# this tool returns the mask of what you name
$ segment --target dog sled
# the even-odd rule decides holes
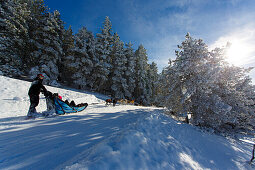
[[[88,105],[87,103],[82,103],[75,105],[72,104],[72,105],[62,100],[57,93],[52,94],[52,93],[48,91],[46,95],[45,94],[46,98],[47,110],[49,112],[54,112],[58,115],[68,114],[73,113],[79,112],[84,110]]]

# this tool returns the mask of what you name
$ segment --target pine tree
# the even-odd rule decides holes
[[[181,104],[177,107],[176,106],[174,112],[177,112],[181,114],[192,112],[191,110],[193,109],[191,103],[192,102],[191,98],[194,94],[194,96],[198,96],[202,93],[207,89],[206,84],[207,78],[208,78],[205,70],[206,68],[204,64],[208,56],[208,52],[207,47],[201,40],[193,40],[188,33],[186,39],[178,48],[183,51],[176,51],[176,56],[177,56],[172,68],[169,71],[171,77],[174,81],[170,87],[170,89],[174,91],[175,96],[169,98],[169,104],[174,103],[174,104],[179,103]],[[201,117],[198,113],[194,113],[194,119]],[[199,103],[198,106],[194,106],[194,108],[199,107]]]
[[[156,105],[159,106],[164,106],[166,105],[165,102],[168,97],[169,93],[168,88],[170,86],[171,80],[168,75],[167,73],[168,73],[169,68],[165,67],[166,68],[163,68],[161,73],[159,75],[158,80],[156,84],[156,98],[155,100],[157,101]],[[168,62],[171,63],[171,62],[172,61]]]
[[[63,23],[60,19],[60,15],[58,11],[55,11],[53,14],[48,12],[46,7],[45,9],[41,2],[40,0],[39,3],[36,3],[35,6],[38,12],[44,10],[42,15],[41,13],[37,17],[38,21],[34,23],[40,24],[38,25],[33,32],[33,41],[34,50],[32,53],[32,58],[35,66],[31,69],[30,73],[33,74],[36,72],[40,72],[45,74],[45,83],[53,85],[58,85],[57,80],[59,76],[58,63],[60,63],[61,56],[63,55],[63,36],[64,32]]]
[[[149,64],[147,74],[147,93],[148,99],[147,99],[149,104],[151,105],[152,104],[157,104],[156,102],[157,90],[156,88],[158,80],[158,73],[157,73],[158,71],[157,66],[155,62],[152,62],[152,64]]]
[[[60,75],[59,76],[59,81],[67,85],[72,85],[73,79],[72,75],[74,74],[75,70],[74,68],[70,67],[69,68],[69,64],[73,62],[74,50],[74,39],[73,32],[71,26],[68,26],[70,27],[66,30],[65,31],[63,35],[63,54],[64,54],[61,58],[61,62],[58,64],[60,65],[59,68]]]
[[[64,55],[64,46],[66,45],[65,43],[64,45],[66,36],[65,38],[66,31],[64,27],[64,23],[65,24],[62,20],[59,11],[54,11],[53,16],[53,23],[55,30],[55,31],[57,34],[57,38],[54,40],[53,45],[56,47],[52,47],[58,52],[57,60],[56,61],[56,65],[58,70],[57,77],[57,81],[60,77],[60,70],[63,70],[61,63],[62,63],[62,59]]]
[[[39,66],[40,62],[40,56],[44,54],[42,53],[43,48],[44,50],[42,37],[43,33],[43,27],[47,21],[45,21],[48,16],[48,10],[43,1],[41,0],[29,0],[28,3],[29,8],[31,12],[29,20],[27,20],[27,22],[29,26],[29,43],[26,47],[26,48],[29,53],[24,60],[29,70],[34,67]]]
[[[119,99],[125,99],[125,95],[127,92],[125,91],[128,91],[127,81],[125,75],[126,68],[125,66],[127,62],[126,56],[124,54],[124,44],[120,39],[120,38],[116,32],[114,35],[114,39],[112,51],[111,55],[112,59],[112,70],[110,76],[111,80],[110,84],[111,82],[112,97]]]
[[[88,32],[86,28],[84,26],[83,28],[79,30],[77,34],[75,36],[75,48],[73,49],[74,55],[74,60],[72,64],[73,68],[74,66],[75,73],[73,74],[74,82],[79,88],[83,88],[83,89],[87,87],[88,81],[87,79],[89,78],[93,69],[93,63],[91,57],[90,55],[89,57],[88,51],[90,47],[88,44],[89,38],[90,37],[92,36],[92,33]]]
[[[248,83],[250,79],[245,78],[245,73],[248,70],[237,67],[231,66],[223,60],[224,56],[224,49],[220,49],[218,48],[210,52],[209,52],[205,43],[200,39],[198,40],[194,39],[188,33],[185,40],[179,47],[180,51],[176,51],[176,60],[170,63],[166,70],[165,77],[170,80],[165,88],[167,92],[165,106],[174,114],[180,117],[185,116],[189,113],[192,114],[193,119],[192,124],[210,127],[221,131],[223,130],[238,129],[242,125],[243,129],[250,121],[246,120],[254,120],[254,109],[252,105],[254,104],[254,87]],[[245,91],[239,86],[244,85]]]
[[[96,72],[96,68],[95,66],[98,62],[97,58],[96,57],[96,40],[92,32],[88,32],[88,35],[86,45],[87,53],[89,57],[89,58],[92,63],[89,67],[87,67],[88,72],[89,70],[89,74],[86,74],[87,78],[87,86],[91,89],[95,88],[94,87],[95,81],[94,76],[94,72]]]
[[[94,89],[104,93],[108,91],[109,93],[110,89],[110,85],[108,80],[108,76],[112,67],[112,63],[110,55],[112,48],[113,39],[112,32],[112,26],[109,17],[106,17],[102,28],[100,33],[97,34],[96,52],[97,62],[95,65],[96,68],[94,73],[93,75],[95,82]]]
[[[126,92],[125,95],[127,99],[133,100],[133,94],[135,86],[135,56],[133,48],[131,43],[127,43],[129,44],[126,44],[126,48],[124,50],[124,54],[127,60],[125,68],[126,68],[124,77],[126,78],[128,87],[127,87],[128,89],[124,92]]]
[[[141,104],[146,105],[148,104],[147,88],[147,78],[148,62],[147,64],[148,59],[147,55],[146,50],[143,46],[141,44],[135,52],[136,60],[135,73],[136,77],[135,84],[136,86],[134,90],[134,96],[137,102]]]
[[[27,44],[28,40],[28,26],[26,21],[29,17],[30,13],[26,3],[21,0],[7,0],[5,1],[1,1],[0,6],[0,44],[0,65],[1,70],[4,74],[17,76],[22,75],[25,67],[23,60],[26,55],[26,51],[25,48]]]

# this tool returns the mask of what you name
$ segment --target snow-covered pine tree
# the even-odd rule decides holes
[[[71,26],[68,26],[70,27],[66,30],[65,31],[63,37],[64,37],[63,42],[63,54],[65,54],[61,57],[61,61],[59,64],[59,73],[60,71],[59,81],[67,85],[71,86],[73,81],[72,75],[73,75],[75,71],[74,68],[70,67],[69,68],[69,64],[73,62],[74,56],[73,58],[74,54],[73,50],[74,48],[74,39],[73,32]]]
[[[135,57],[134,50],[133,50],[131,42],[130,41],[127,45],[126,43],[126,48],[124,50],[124,54],[127,60],[125,68],[126,68],[125,73],[126,81],[127,79],[128,90],[125,91],[125,98],[128,98],[129,100],[133,100],[133,94],[135,86]]]
[[[38,35],[38,30],[42,29],[43,23],[45,19],[46,16],[44,16],[48,13],[48,9],[45,6],[43,1],[41,0],[28,0],[27,2],[30,13],[29,20],[28,18],[27,22],[29,29],[29,44],[25,47],[29,54],[24,59],[24,61],[27,66],[27,72],[28,72],[31,70],[29,69],[39,65],[40,57],[38,56],[40,56],[42,52],[38,49],[38,46],[42,48],[44,47],[36,41],[39,39],[40,35]]]
[[[90,48],[88,45],[89,36],[90,38],[92,35],[93,34],[89,32],[86,27],[82,27],[75,36],[75,46],[73,50],[74,55],[74,59],[70,65],[75,71],[73,75],[74,83],[76,86],[83,89],[87,87],[87,80],[91,74],[93,67],[93,63],[91,57],[88,53],[88,49]]]
[[[209,53],[207,46],[200,40],[193,39],[188,33],[186,39],[179,47],[180,51],[176,51],[177,56],[175,61],[170,63],[166,71],[166,77],[170,80],[167,85],[168,93],[165,104],[169,110],[179,116],[185,116],[189,113],[192,114],[193,119],[192,124],[210,127],[221,131],[223,130],[238,129],[241,124],[243,129],[248,123],[247,119],[254,119],[254,101],[252,96],[254,96],[254,86],[245,84],[246,90],[244,91],[240,88],[241,82],[247,82],[245,75],[246,70],[238,67],[230,66],[223,60],[224,56],[224,50],[220,49],[216,49]],[[247,96],[251,96],[248,99]]]
[[[254,116],[254,102],[255,104],[254,95],[255,97],[254,87],[251,83],[251,79],[247,75],[250,69],[246,69],[239,67],[231,66],[224,60],[225,56],[225,49],[216,48],[216,49],[210,52],[205,65],[207,69],[206,74],[208,75],[207,86],[208,92],[203,94],[203,96],[198,103],[206,101],[207,107],[198,107],[202,110],[194,109],[197,112],[203,110],[208,114],[201,114],[203,121],[198,118],[194,119],[198,121],[203,125],[209,126],[221,131],[226,130],[252,130],[254,127],[253,123],[255,121]]]
[[[26,66],[23,60],[26,56],[27,52],[25,48],[28,42],[28,26],[26,21],[29,18],[30,12],[26,3],[22,0],[7,0],[0,2],[0,71],[4,74],[11,76],[17,76],[22,75],[24,70]]]
[[[254,121],[255,123],[255,109],[254,105],[255,101],[255,90],[254,92],[255,86],[252,84],[251,79],[247,74],[252,68],[245,69],[240,67],[232,66],[228,64],[222,64],[220,68],[216,67],[219,72],[213,77],[218,77],[214,79],[215,83],[211,87],[213,95],[220,97],[220,103],[219,100],[216,108],[219,110],[225,109],[219,106],[225,106],[221,103],[223,103],[229,107],[229,112],[225,111],[221,118],[216,118],[220,120],[220,129],[248,130],[252,130],[255,126]],[[212,51],[213,58],[223,58],[225,53],[219,53],[220,49]],[[220,115],[215,115],[218,116]]]
[[[247,114],[236,114],[238,115],[237,117],[238,121],[237,128],[241,128],[249,130],[254,130],[255,128],[255,112],[254,114],[255,108],[255,87],[252,83],[251,77],[245,76],[237,83],[236,88],[237,91],[242,91],[244,96],[245,96],[245,102],[243,102],[245,107],[246,113]],[[249,72],[251,68],[243,71],[247,72],[247,73]]]
[[[53,14],[48,12],[46,6],[44,11],[40,11],[43,10],[44,5],[40,1],[34,5],[38,8],[37,13],[34,13],[37,20],[35,23],[38,24],[34,31],[32,32],[33,36],[33,41],[34,50],[32,53],[32,57],[35,62],[35,66],[31,68],[30,74],[35,74],[36,72],[40,72],[45,74],[45,83],[52,85],[58,85],[57,80],[59,76],[59,73],[57,65],[60,61],[60,59],[63,54],[63,37],[64,31],[63,22],[61,21],[59,12],[55,11]]]
[[[95,68],[93,76],[95,81],[94,88],[96,90],[104,93],[109,92],[110,92],[110,85],[108,80],[108,76],[112,67],[110,54],[112,50],[113,37],[112,32],[112,26],[109,17],[106,17],[104,22],[103,24],[103,28],[101,29],[101,33],[98,33],[97,36],[96,41],[97,39],[96,47],[96,51],[97,63],[95,64]]]
[[[155,101],[157,102],[156,105],[159,106],[165,106],[165,100],[167,99],[168,95],[169,91],[168,93],[168,88],[171,81],[171,80],[167,74],[167,71],[170,70],[166,67],[164,68],[163,68],[161,73],[159,74],[158,81],[156,85],[157,85],[156,87],[157,91],[156,93],[157,95]],[[170,61],[169,63],[171,63]]]
[[[152,104],[156,105],[157,103],[156,99],[157,93],[156,95],[157,91],[157,88],[156,90],[157,86],[158,78],[158,73],[157,73],[158,71],[157,66],[155,62],[152,62],[152,64],[149,64],[149,65],[147,73],[147,94],[149,98],[148,99],[148,103],[151,105]]]
[[[137,102],[144,105],[148,105],[148,100],[147,85],[147,77],[148,63],[148,59],[146,50],[143,46],[141,44],[135,52],[136,61],[135,70],[136,79],[135,82],[134,96]]]
[[[54,18],[53,19],[53,24],[55,28],[56,34],[57,32],[57,37],[53,43],[57,52],[58,50],[58,54],[59,52],[58,58],[56,62],[56,65],[58,69],[58,76],[57,79],[61,79],[60,76],[60,72],[59,70],[62,70],[62,64],[61,66],[63,55],[64,57],[64,49],[63,51],[64,46],[66,30],[65,31],[64,24],[65,24],[63,20],[62,22],[61,16],[59,12],[60,11],[54,11],[53,14]]]
[[[171,62],[167,69],[166,74],[166,78],[170,80],[167,88],[169,89],[168,95],[165,104],[172,112],[177,114],[180,116],[186,115],[187,113],[191,112],[192,108],[192,102],[191,97],[200,93],[207,89],[206,84],[206,77],[204,64],[208,56],[208,52],[207,47],[201,40],[193,40],[188,33],[186,36],[186,40],[180,45],[177,47],[181,50],[176,52],[176,59],[173,63]],[[193,113],[195,118],[200,117],[199,113]],[[199,107],[199,105],[195,107]]]
[[[125,68],[127,61],[126,57],[124,54],[124,44],[120,39],[120,38],[117,33],[114,34],[114,38],[113,45],[111,55],[112,63],[112,67],[110,75],[111,81],[110,80],[111,86],[111,93],[112,97],[119,99],[125,99],[125,94],[127,93],[128,89],[127,80],[125,76],[126,66]]]
[[[87,83],[87,87],[91,88],[89,89],[93,89],[93,88],[95,81],[93,76],[96,68],[95,66],[98,62],[97,58],[96,57],[96,40],[92,32],[89,31],[87,35],[86,47],[87,53],[89,58],[92,63],[91,62],[89,66],[87,63],[87,68],[86,68],[89,72],[89,74],[86,74]]]

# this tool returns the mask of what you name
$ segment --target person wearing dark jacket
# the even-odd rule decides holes
[[[33,117],[33,114],[36,113],[36,107],[38,106],[39,102],[39,96],[40,92],[43,92],[45,95],[47,92],[47,91],[45,87],[44,87],[42,83],[44,76],[42,74],[38,74],[36,78],[33,81],[29,89],[28,96],[29,94],[30,102],[30,106],[27,116],[29,117]]]

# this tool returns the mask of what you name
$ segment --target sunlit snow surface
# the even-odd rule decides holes
[[[47,118],[42,117],[25,121],[25,117],[29,106],[29,100],[27,93],[31,83],[23,81],[0,76],[0,169],[93,169],[107,169],[111,170],[140,169],[159,169],[225,169],[255,169],[254,165],[250,165],[247,163],[251,158],[252,145],[244,142],[227,139],[223,137],[203,132],[196,127],[178,122],[163,114],[162,108],[144,107],[117,104],[116,107],[105,105],[104,100],[108,97],[95,93],[74,91],[46,86],[49,91],[58,93],[65,99],[73,100],[77,103],[86,102],[90,105],[84,111],[77,113]],[[46,110],[46,106],[44,97],[42,94],[37,111],[42,112]]]

